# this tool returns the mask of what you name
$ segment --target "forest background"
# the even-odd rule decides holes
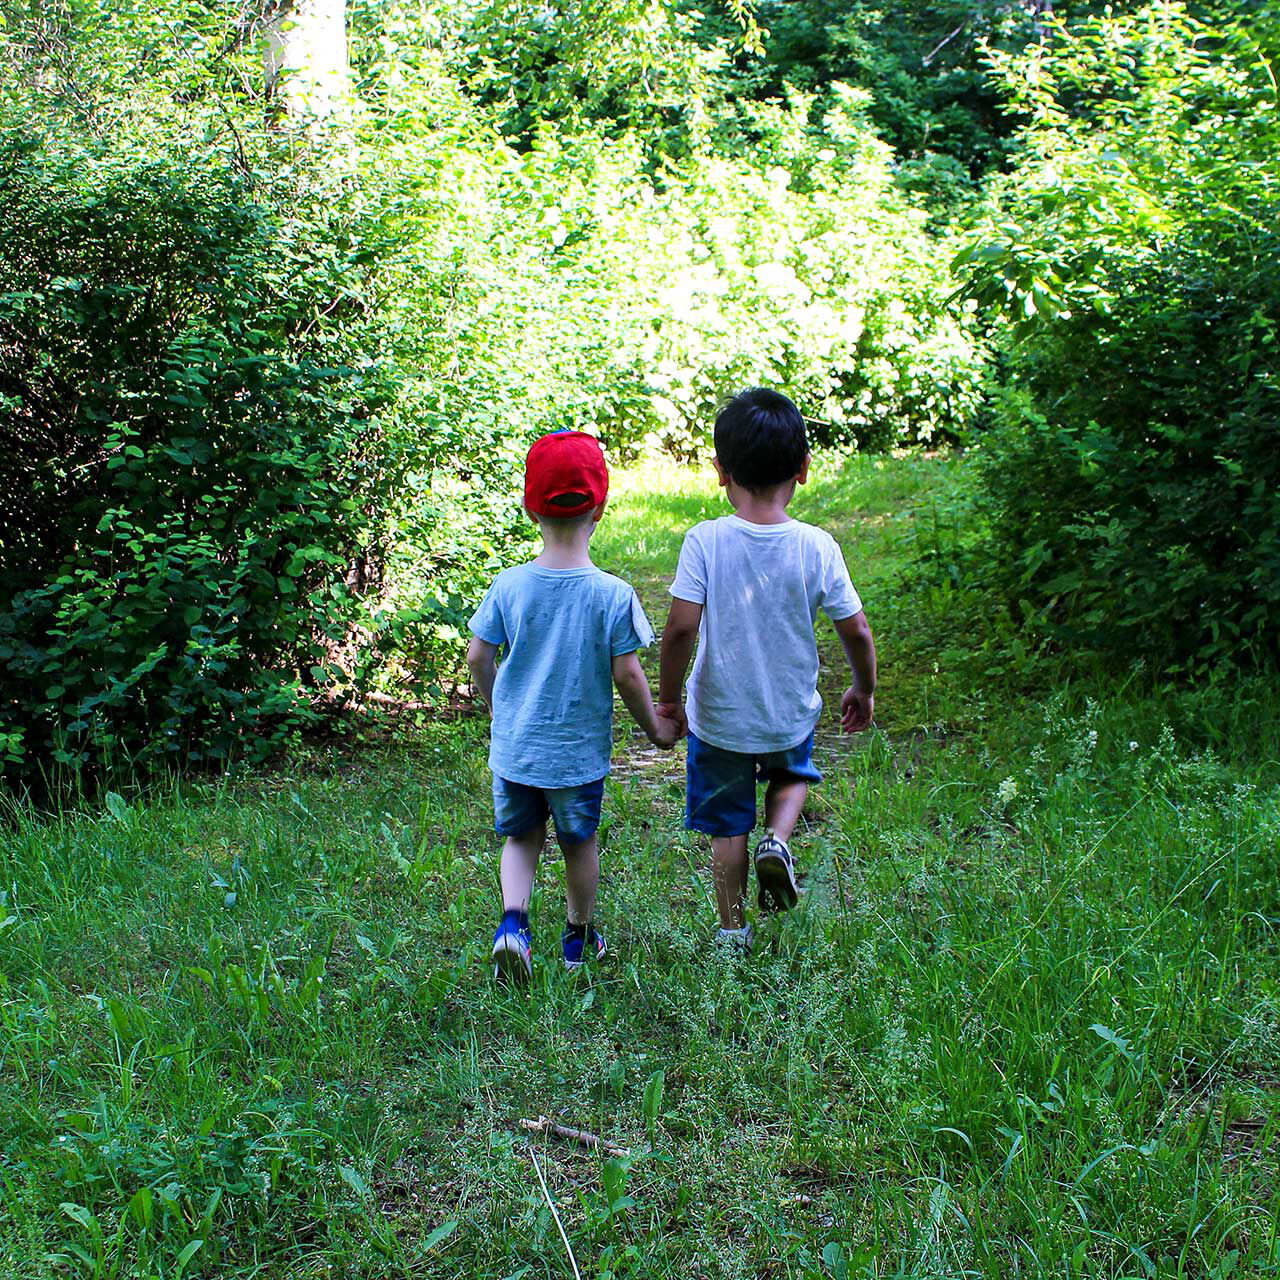
[[[628,1277],[1204,1280],[1275,1275],[1280,1262],[1280,723],[1275,665],[1280,579],[1276,326],[1280,313],[1280,12],[1275,4],[770,0],[755,7],[607,0],[579,3],[0,1],[0,1196],[0,1278]],[[519,474],[527,443],[557,426],[598,431],[615,462],[613,496],[592,548],[660,617],[683,530],[725,509],[705,462],[718,398],[754,381],[782,387],[810,414],[816,468],[793,508],[840,539],[882,646],[876,729],[852,743],[818,727],[821,768],[797,841],[805,892],[740,965],[710,953],[713,893],[704,846],[681,830],[680,756],[652,753],[621,723],[602,833],[606,963],[566,974],[555,949],[561,893],[549,858],[534,898],[535,974],[527,993],[495,990],[487,966],[497,896],[482,718],[458,683],[465,618],[494,572],[530,551]],[[612,1158],[521,1127],[544,1113],[628,1148]],[[838,702],[837,646],[823,631],[824,694]]]
[[[1277,346],[1276,8],[1271,5],[916,2],[891,6],[799,0],[747,9],[614,0],[577,7],[524,4],[6,3],[0,11],[0,484],[5,506],[0,555],[0,758],[11,782],[268,756],[304,727],[372,692],[439,702],[453,685],[462,623],[484,582],[528,544],[516,494],[522,450],[542,431],[577,426],[600,434],[618,460],[652,448],[697,458],[719,397],[751,382],[780,386],[806,408],[817,450],[971,446],[978,460],[920,571],[993,594],[1010,644],[1124,654],[1138,644],[1161,672],[1270,659],[1280,590],[1275,438]]]

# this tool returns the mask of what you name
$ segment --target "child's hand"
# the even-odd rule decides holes
[[[864,730],[871,724],[874,713],[874,694],[860,692],[851,686],[843,695],[841,706],[841,721],[842,731],[846,733],[855,733]]]
[[[675,741],[685,736],[688,731],[687,718],[683,704],[679,702],[660,702],[655,705],[656,714],[659,718],[674,722],[676,729]]]
[[[665,750],[670,750],[682,735],[681,725],[675,719],[659,714],[656,718],[656,732],[650,737],[654,744]]]

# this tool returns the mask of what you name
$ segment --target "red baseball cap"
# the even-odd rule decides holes
[[[608,472],[601,445],[594,436],[565,430],[546,435],[535,441],[526,459],[524,502],[530,513],[547,517],[571,518],[584,515],[605,501],[608,491]]]

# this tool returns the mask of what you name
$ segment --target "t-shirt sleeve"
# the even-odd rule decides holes
[[[500,604],[498,583],[495,581],[490,587],[480,604],[471,617],[469,625],[473,635],[485,642],[501,648],[509,642]]]
[[[831,538],[824,561],[819,607],[830,620],[839,621],[853,616],[862,610],[863,606],[859,596],[851,581],[842,551],[837,543]]]
[[[629,588],[622,595],[613,616],[610,632],[610,654],[615,657],[636,651],[653,643],[654,632],[635,591]]]
[[[674,579],[668,592],[674,598],[697,604],[705,604],[707,592],[707,575],[705,550],[695,528],[685,535],[680,553]]]

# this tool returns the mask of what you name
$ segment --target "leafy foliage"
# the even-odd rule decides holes
[[[0,696],[9,764],[39,767],[224,759],[238,751],[261,756],[310,714],[305,692],[325,683],[325,656],[346,634],[354,609],[342,578],[361,550],[389,468],[375,414],[390,390],[365,345],[362,255],[339,211],[291,219],[279,204],[288,193],[261,191],[215,154],[130,158],[113,151],[34,145],[9,135],[0,148],[0,188],[7,215],[0,233],[0,390],[8,529],[0,555]]]
[[[394,640],[405,668],[428,674],[454,660],[458,630],[487,577],[526,546],[519,500],[521,455],[534,435],[564,426],[595,430],[619,458],[656,444],[687,458],[705,449],[713,410],[720,398],[744,384],[767,379],[785,387],[821,421],[822,442],[879,447],[957,434],[978,395],[981,355],[966,314],[945,301],[952,285],[915,212],[891,184],[886,148],[871,137],[855,97],[818,129],[808,124],[806,102],[758,112],[762,142],[751,159],[704,151],[651,177],[642,139],[542,128],[521,153],[486,126],[437,55],[410,40],[393,51],[398,79],[379,82],[380,123],[359,135],[364,197],[378,211],[385,326],[403,386],[388,428],[409,460],[405,484],[389,498],[378,619],[413,620]]]
[[[1158,655],[1220,659],[1272,651],[1280,610],[1280,459],[1275,431],[1280,400],[1280,272],[1280,171],[1276,169],[1275,80],[1244,32],[1222,34],[1197,23],[1175,5],[1158,4],[1130,16],[1097,19],[1004,66],[1028,123],[1024,158],[980,239],[961,255],[973,297],[1010,315],[1010,339],[994,415],[999,427],[986,445],[985,492],[993,539],[989,563],[1005,591],[1069,639]]]
[[[1021,49],[1037,29],[1032,5],[989,4],[979,0],[910,1],[890,6],[867,0],[764,0],[758,11],[759,22],[768,30],[767,59],[739,59],[731,82],[737,92],[769,100],[793,88],[826,97],[834,84],[849,83],[868,94],[870,120],[906,167],[902,177],[935,191],[971,189],[969,181],[1000,160],[1011,129],[1002,112],[1002,94],[986,75],[983,54],[985,44]]]
[[[542,204],[539,213],[549,250],[540,301],[556,327],[547,329],[547,363],[565,371],[566,395],[611,443],[628,449],[647,439],[688,458],[704,447],[717,401],[740,386],[762,380],[784,388],[826,425],[817,432],[822,442],[876,448],[955,435],[963,428],[977,395],[982,356],[963,313],[946,303],[950,282],[915,212],[892,186],[886,148],[870,136],[853,95],[842,110],[832,110],[820,129],[807,125],[807,102],[759,110],[760,144],[751,160],[708,152],[667,170],[657,185],[641,175],[638,148],[580,138],[573,143],[543,138],[524,162],[524,171]],[[538,330],[525,328],[525,350]]]

